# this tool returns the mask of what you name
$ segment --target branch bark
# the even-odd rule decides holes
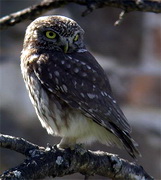
[[[68,149],[59,149],[56,145],[52,147],[48,145],[46,149],[38,146],[27,141],[21,138],[14,137],[0,134],[0,147],[6,148],[14,150],[27,156],[27,159],[21,164],[14,168],[8,170],[3,173],[0,177],[2,180],[13,179],[15,180],[20,179],[35,179],[44,178],[48,176],[56,177],[60,177],[65,175],[69,175],[78,172],[88,176],[95,175],[95,174],[107,177],[112,179],[119,180],[153,180],[153,178],[147,174],[141,166],[134,164],[136,163],[131,163],[125,160],[120,158],[116,155],[103,152],[99,151],[95,152],[88,150],[83,149],[81,146],[77,146],[74,150]]]
[[[98,8],[102,8],[107,6],[112,7],[119,8],[126,12],[137,11],[148,12],[161,13],[161,0],[121,0],[117,1],[113,0],[67,0],[69,1],[63,0],[44,0],[37,4],[20,11],[11,14],[4,17],[0,19],[0,29],[4,29],[10,26],[12,26],[23,21],[35,18],[52,9],[58,8],[64,5],[71,3],[76,3],[80,5],[83,5],[87,7],[87,10],[81,15],[86,15],[94,10]]]
[[[29,151],[33,149],[35,150],[39,150],[43,149],[43,147],[39,147],[39,146],[29,142],[26,140],[22,138],[16,137],[11,136],[7,135],[0,134],[0,147],[7,148],[11,150],[13,150],[26,156],[30,156]]]

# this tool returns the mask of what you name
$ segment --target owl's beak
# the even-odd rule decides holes
[[[64,53],[67,53],[69,48],[69,42],[67,38],[65,45],[64,46]]]

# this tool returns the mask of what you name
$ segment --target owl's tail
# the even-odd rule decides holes
[[[138,155],[139,156],[141,157],[141,155],[138,149],[137,148],[138,144],[133,140],[128,132],[122,130],[114,124],[112,124],[114,131],[115,129],[115,134],[119,139],[122,143],[124,147],[130,155],[132,157],[136,160]]]

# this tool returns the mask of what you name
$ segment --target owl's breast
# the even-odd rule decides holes
[[[38,79],[34,72],[30,73],[22,72],[24,73],[23,75],[26,86],[29,93],[29,96],[32,103],[35,109],[37,115],[42,125],[47,131],[50,134],[63,137],[64,136],[75,136],[79,132],[80,126],[83,122],[84,121],[86,121],[86,117],[82,114],[76,110],[74,110],[66,103],[53,93],[49,92]],[[73,129],[75,129],[74,133]],[[79,121],[75,121],[78,120],[79,118]]]
[[[26,86],[28,90],[30,99],[34,107],[40,121],[43,127],[47,130],[49,134],[58,135],[61,130],[62,116],[61,105],[61,104],[55,101],[54,100],[54,95],[52,95],[46,91],[33,72],[32,74],[31,72],[30,76],[26,77],[25,80]]]
[[[75,61],[71,64],[68,63],[69,59],[67,60],[62,58],[58,61],[54,54],[48,58],[45,54],[41,54],[38,59],[37,55],[30,57],[29,62],[27,67],[26,61],[21,61],[21,66],[23,77],[27,87],[32,104],[33,104],[39,119],[43,127],[47,130],[49,134],[55,135],[63,137],[74,137],[79,142],[83,143],[89,140],[90,142],[95,139],[93,135],[97,128],[95,129],[96,123],[84,114],[79,108],[77,101],[70,98],[71,96],[69,89],[74,92],[78,94],[79,92],[77,86],[83,84],[83,79],[80,74],[80,76],[78,76],[76,84],[72,84],[72,83],[78,72],[72,71],[73,67],[76,65]],[[91,126],[93,127],[91,130]]]

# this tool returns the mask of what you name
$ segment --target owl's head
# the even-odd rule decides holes
[[[53,49],[64,52],[65,53],[69,53],[79,50],[77,49],[81,49],[84,47],[83,38],[84,31],[83,30],[75,21],[69,18],[62,16],[58,16],[54,15],[56,16],[46,16],[40,17],[33,21],[28,27],[26,31],[25,39],[24,44],[24,48],[31,48],[51,50]]]

